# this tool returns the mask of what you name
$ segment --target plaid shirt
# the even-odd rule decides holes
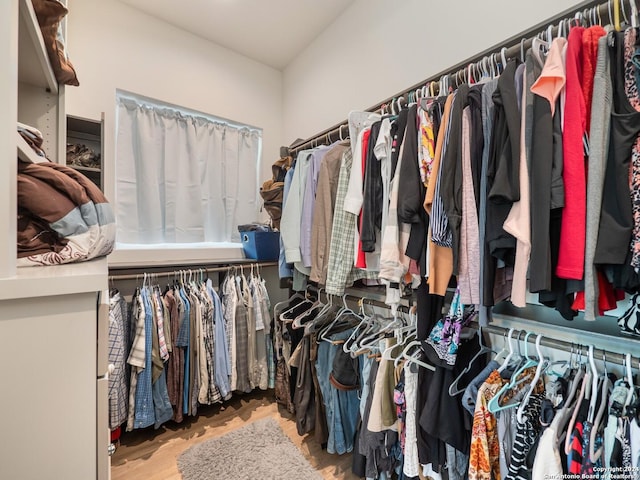
[[[183,420],[182,406],[182,391],[184,380],[184,349],[176,345],[180,324],[181,307],[179,298],[174,290],[169,290],[164,297],[165,304],[169,313],[169,318],[171,326],[171,343],[173,347],[167,366],[167,384],[170,401],[173,407],[174,413],[173,421],[180,422]]]
[[[326,285],[327,294],[338,295],[343,295],[346,287],[351,286],[354,281],[365,278],[376,279],[378,274],[372,271],[367,272],[354,267],[353,250],[355,231],[356,215],[344,210],[344,203],[348,188],[351,168],[353,159],[351,149],[347,149],[343,154],[338,183],[329,254],[329,261]]]
[[[202,383],[199,400],[201,404],[210,404],[222,401],[222,395],[215,382],[215,339],[214,310],[213,299],[208,295],[207,288],[203,283],[199,296],[203,305],[202,326],[202,330],[201,334],[204,345],[204,352],[200,352],[205,358],[204,365],[206,369],[206,380],[203,374],[201,366],[201,375]]]
[[[109,408],[110,428],[113,430],[127,420],[128,394],[128,390],[125,365],[126,361],[126,356],[125,321],[126,311],[123,311],[123,307],[120,294],[118,292],[110,298],[109,321],[109,344],[108,359],[109,363],[114,365],[114,370],[109,376],[108,396],[109,400]]]
[[[135,401],[134,428],[145,428],[155,423],[155,415],[152,388],[152,360],[151,356],[153,319],[152,305],[149,296],[148,290],[144,289],[139,294],[138,301],[141,306],[139,312],[142,322],[138,321],[144,324],[144,346],[147,353],[144,357],[144,366],[139,370],[135,392]]]
[[[250,378],[249,363],[248,310],[244,302],[242,293],[238,284],[236,292],[238,300],[236,306],[235,322],[236,330],[236,356],[237,378],[236,390],[242,392],[248,393],[252,390]]]
[[[163,361],[167,361],[169,357],[169,353],[165,337],[164,324],[165,326],[164,311],[164,306],[161,300],[159,287],[154,288],[152,293],[153,297],[153,302],[155,310],[155,315],[154,319],[157,325],[158,343],[160,357]]]

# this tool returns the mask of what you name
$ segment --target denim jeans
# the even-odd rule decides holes
[[[334,345],[328,342],[322,341],[318,347],[318,357],[316,361],[316,369],[325,407],[329,436],[327,446],[327,453],[343,454],[352,451],[354,446],[354,439],[357,426],[360,400],[358,390],[345,391],[336,389],[329,381],[334,359],[338,348],[342,348],[342,344]],[[344,340],[350,335],[351,330],[329,336],[331,340]]]

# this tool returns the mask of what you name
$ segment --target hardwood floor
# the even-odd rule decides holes
[[[354,480],[359,478],[351,473],[351,454],[341,456],[328,454],[313,438],[313,434],[303,437],[297,434],[295,422],[290,414],[276,404],[272,391],[263,392],[258,391],[244,396],[237,396],[223,405],[217,405],[199,408],[199,414],[195,419],[187,418],[181,425],[170,422],[158,430],[148,429],[123,434],[120,445],[112,458],[112,480],[181,480],[181,476],[177,468],[177,458],[185,450],[196,443],[225,434],[251,422],[269,417],[276,419],[284,431],[303,454],[325,479],[335,479]],[[256,478],[260,478],[259,472]]]

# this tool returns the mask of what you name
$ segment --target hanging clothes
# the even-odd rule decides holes
[[[109,303],[109,343],[108,362],[115,367],[109,375],[109,389],[108,393],[109,403],[109,421],[110,429],[114,430],[121,426],[127,419],[128,405],[128,378],[126,365],[129,340],[129,322],[126,302],[118,291],[114,291],[110,296]]]

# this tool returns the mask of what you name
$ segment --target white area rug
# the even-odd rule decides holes
[[[178,459],[178,467],[184,480],[265,480],[269,479],[288,480],[321,480],[322,476],[314,469],[280,427],[274,419],[268,418],[250,424],[224,435],[193,446],[180,455]]]

